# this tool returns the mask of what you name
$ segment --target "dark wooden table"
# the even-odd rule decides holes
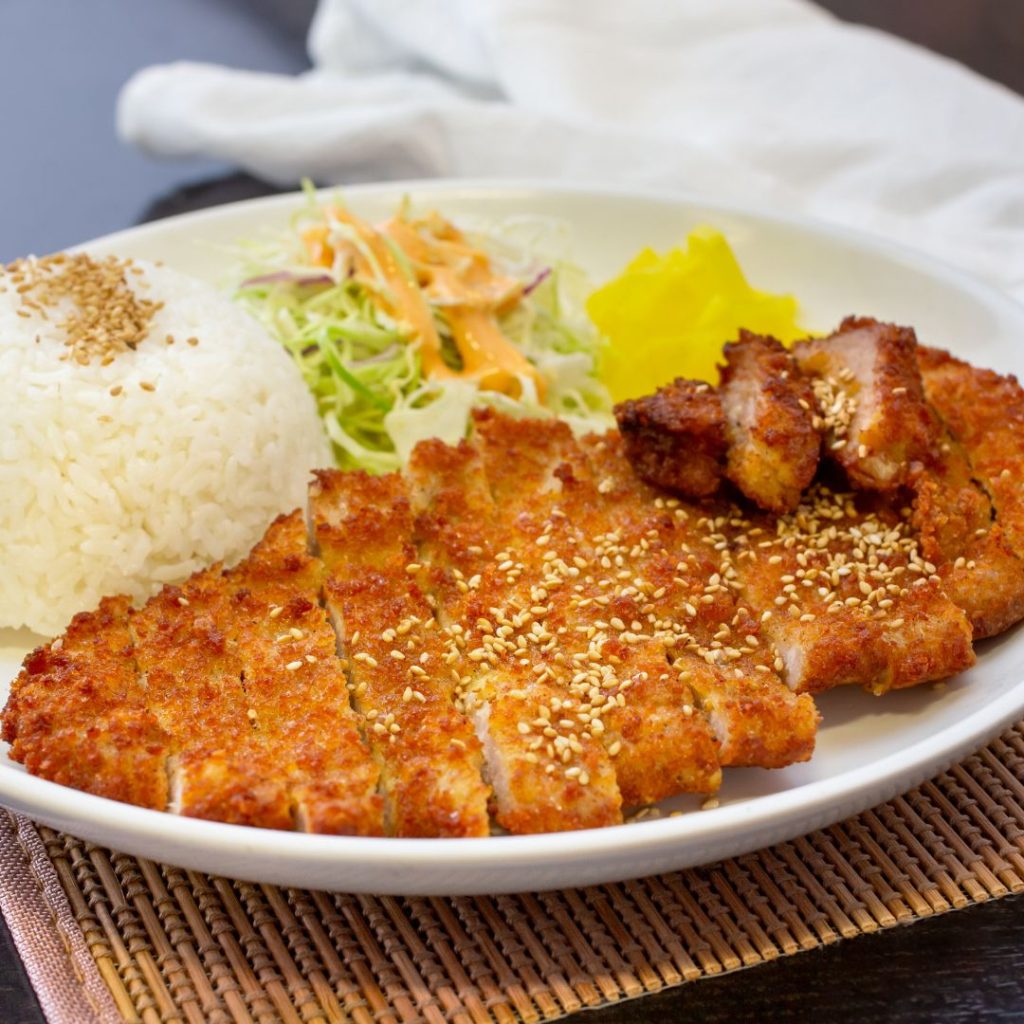
[[[160,165],[118,145],[113,130],[113,103],[118,88],[130,72],[149,63],[184,58],[208,60],[256,69],[295,72],[306,66],[304,36],[313,0],[89,0],[0,0],[0,70],[7,84],[0,119],[0,260],[57,249],[143,220],[272,191],[261,182],[211,162]],[[739,1021],[805,1021],[856,1024],[866,1020],[904,1022],[1024,1021],[1024,901],[1009,899],[682,988],[573,1018],[587,1024],[697,1020],[710,1024]],[[1011,0],[822,0],[823,5],[846,19],[880,26],[966,63],[1024,93],[1024,1]],[[44,1020],[4,926],[0,925],[0,1023],[38,1024]]]

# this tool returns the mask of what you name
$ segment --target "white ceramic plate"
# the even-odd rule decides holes
[[[1014,631],[982,645],[977,667],[946,684],[875,698],[850,688],[824,695],[817,752],[811,762],[779,771],[727,770],[717,809],[700,811],[685,801],[666,801],[665,810],[684,809],[681,815],[600,830],[567,834],[458,840],[369,839],[283,833],[181,818],[84,794],[28,775],[0,749],[0,802],[47,824],[133,854],[229,876],[304,887],[397,894],[479,894],[601,883],[689,866],[749,851],[839,820],[912,787],[987,741],[1024,712],[1024,632]],[[716,206],[690,197],[562,188],[526,183],[420,182],[351,188],[345,194],[354,209],[374,219],[386,216],[406,192],[419,205],[436,206],[457,220],[536,214],[558,216],[571,228],[573,256],[600,282],[643,247],[669,248],[697,224],[710,223],[727,233],[752,281],[761,287],[798,293],[811,327],[826,328],[853,312],[915,325],[922,340],[968,357],[981,365],[1024,375],[1024,308],[991,288],[922,256],[858,234],[758,211]],[[284,224],[300,199],[284,196],[221,207],[123,232],[89,245],[95,251],[160,259],[181,270],[222,284],[225,260],[221,246]],[[0,680],[4,692],[35,637],[0,630]]]

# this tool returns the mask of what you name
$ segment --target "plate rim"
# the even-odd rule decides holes
[[[23,767],[0,763],[0,801],[34,817],[101,821],[109,829],[179,845],[182,823],[188,821],[189,844],[213,854],[243,850],[250,858],[288,858],[297,866],[332,863],[340,874],[347,863],[374,861],[384,871],[405,871],[428,864],[433,875],[472,864],[477,870],[513,870],[578,861],[584,851],[588,857],[628,856],[680,847],[679,867],[708,862],[708,857],[687,859],[682,848],[729,840],[737,855],[764,844],[758,839],[773,829],[774,841],[806,833],[808,820],[837,821],[915,786],[992,737],[1024,711],[1024,665],[1019,679],[1010,689],[938,732],[882,758],[828,777],[701,812],[582,831],[473,839],[428,839],[321,835],[280,831],[180,817],[90,794],[27,774]],[[998,307],[1024,325],[1024,304],[994,285],[929,254],[861,230],[799,214],[780,213],[751,204],[725,202],[684,190],[650,189],[595,183],[555,183],[534,178],[452,179],[429,178],[330,186],[316,190],[321,199],[340,193],[357,201],[419,192],[506,201],[518,193],[538,195],[649,202],[656,205],[688,206],[805,232],[876,254],[950,284],[989,308]],[[74,249],[113,248],[171,230],[186,230],[217,219],[289,206],[302,200],[302,191],[292,191],[202,209],[125,229],[81,243]],[[394,894],[432,891],[399,881]],[[501,889],[476,887],[464,891],[497,892]],[[607,880],[617,878],[610,862]],[[753,843],[743,847],[744,835]]]

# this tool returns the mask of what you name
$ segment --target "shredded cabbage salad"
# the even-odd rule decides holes
[[[563,224],[527,216],[461,230],[434,213],[415,217],[406,202],[387,225],[367,225],[348,211],[341,197],[324,204],[308,186],[307,201],[283,234],[244,243],[237,297],[289,351],[314,396],[339,466],[379,473],[399,469],[419,440],[434,436],[453,444],[466,434],[472,408],[490,405],[517,416],[557,415],[578,431],[603,430],[612,425],[609,393],[596,375],[603,342],[583,308],[591,287],[580,269],[560,255],[566,249]],[[481,353],[473,338],[485,336],[494,347]],[[410,309],[424,309],[426,320],[403,315]],[[492,351],[503,369],[499,372],[488,362]]]

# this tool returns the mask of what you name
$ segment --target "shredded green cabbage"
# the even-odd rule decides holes
[[[466,434],[472,408],[491,405],[517,416],[555,415],[565,419],[579,432],[606,429],[611,423],[609,394],[595,374],[603,341],[583,309],[590,287],[582,270],[560,256],[565,225],[542,218],[518,218],[467,233],[473,243],[487,251],[496,269],[528,284],[547,274],[499,323],[501,330],[533,363],[547,385],[542,403],[530,378],[523,376],[521,398],[480,390],[468,380],[427,380],[422,373],[418,348],[399,324],[377,308],[364,287],[353,279],[339,279],[307,263],[299,231],[319,213],[317,194],[307,188],[308,205],[294,216],[290,229],[278,237],[243,244],[236,296],[289,351],[314,396],[339,467],[382,473],[400,468],[418,441],[434,436],[453,443]]]

